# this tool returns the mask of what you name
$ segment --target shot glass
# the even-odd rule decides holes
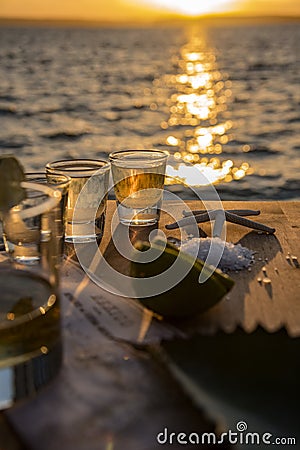
[[[22,185],[25,195],[23,200],[3,215],[3,237],[6,251],[15,263],[27,265],[37,265],[53,272],[53,264],[57,262],[47,254],[51,246],[51,254],[57,249],[52,249],[56,236],[54,217],[52,213],[58,206],[61,200],[61,193],[47,186],[29,182],[23,182]]]
[[[132,225],[137,226],[144,225],[152,225],[159,221],[160,213],[160,209],[162,198],[165,174],[166,165],[168,154],[162,151],[154,150],[123,150],[114,152],[109,155],[112,169],[112,174],[119,218],[120,222],[126,225]]]
[[[77,159],[75,160],[63,160],[51,162],[46,165],[46,171],[47,177],[54,176],[58,174],[68,175],[71,179],[69,189],[67,207],[67,216],[65,236],[65,242],[69,244],[77,243],[82,244],[91,242],[95,239],[100,243],[104,230],[110,167],[110,163],[103,160]]]
[[[59,203],[56,208],[53,209],[48,213],[54,215],[54,225],[55,229],[54,233],[55,237],[55,242],[57,247],[58,265],[62,260],[64,253],[64,241],[66,225],[67,213],[67,203],[69,187],[72,179],[68,176],[61,174],[47,174],[43,172],[31,172],[25,174],[26,180],[32,182],[53,187],[61,193],[61,199]],[[46,226],[47,229],[47,223]]]
[[[46,186],[42,186],[34,183],[23,182],[22,186],[27,194],[22,202],[3,214],[3,222],[5,241],[11,256],[0,264],[0,289],[1,293],[0,312],[0,410],[12,406],[17,400],[33,395],[57,374],[61,365],[62,357],[62,347],[60,313],[60,305],[58,293],[58,280],[53,269],[53,264],[56,260],[55,249],[53,242],[53,231],[55,227],[49,212],[60,203],[60,193]],[[45,214],[47,214],[48,234],[43,233],[41,225]]]

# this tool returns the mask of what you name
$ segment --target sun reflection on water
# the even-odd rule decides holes
[[[169,147],[176,163],[167,167],[167,175],[173,179],[167,179],[167,184],[182,182],[192,186],[199,185],[199,181],[195,178],[195,171],[185,163],[195,165],[208,181],[207,183],[229,182],[241,179],[247,175],[252,173],[252,169],[246,161],[237,166],[231,159],[223,160],[220,156],[223,152],[223,147],[229,143],[232,138],[230,131],[233,125],[227,110],[227,106],[230,100],[232,83],[227,78],[226,74],[222,73],[218,69],[214,52],[208,48],[204,39],[198,32],[193,34],[186,45],[181,48],[179,57],[174,58],[173,65],[179,73],[165,76],[164,82],[173,91],[167,103],[170,114],[169,118],[161,123],[161,128],[167,132],[164,144]],[[199,177],[202,181],[204,177]]]

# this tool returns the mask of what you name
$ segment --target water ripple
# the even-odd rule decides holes
[[[0,28],[0,119],[0,151],[16,153],[28,170],[41,168],[49,159],[59,159],[63,157],[101,157],[116,149],[157,147],[168,150],[181,162],[195,164],[212,175],[222,198],[261,199],[300,198],[299,123],[299,106],[300,62],[299,57],[300,27],[296,24],[267,25],[262,26],[230,27],[211,28],[194,30],[183,27],[172,28],[122,29]],[[187,195],[183,189],[179,195]]]

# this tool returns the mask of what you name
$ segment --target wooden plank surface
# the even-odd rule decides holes
[[[192,323],[184,324],[184,329],[194,329],[205,334],[214,333],[218,328],[226,332],[232,332],[239,326],[248,332],[252,331],[259,325],[271,332],[279,329],[284,326],[291,336],[300,336],[300,271],[288,256],[297,256],[300,262],[300,202],[240,202],[227,201],[222,204],[225,209],[251,209],[260,210],[261,214],[254,219],[276,229],[275,235],[260,234],[255,231],[235,224],[227,223],[226,240],[233,243],[238,243],[256,252],[255,261],[250,271],[244,270],[237,273],[229,273],[236,283],[229,295],[218,305]],[[112,217],[115,212],[115,202],[109,201],[105,235],[101,245],[106,249],[106,256],[111,264],[124,273],[128,273],[130,263],[118,254],[110,237],[109,229]],[[180,230],[167,230],[164,226],[172,220],[166,213],[162,213],[159,226],[167,237],[172,236],[180,238]],[[140,227],[132,228],[131,237],[132,241],[147,239],[150,229]],[[185,201],[191,209],[200,209],[204,206],[197,201]],[[271,280],[270,284],[259,283],[256,279],[267,276]],[[211,223],[202,225],[203,230],[211,236]],[[266,272],[261,271],[265,268]]]
[[[300,270],[285,256],[296,255],[300,261],[300,247],[299,234],[300,226],[299,203],[295,202],[289,204],[281,202],[224,202],[224,208],[257,209],[261,210],[261,215],[256,220],[277,229],[274,235],[259,234],[246,228],[231,224],[227,224],[227,241],[240,244],[256,252],[255,263],[251,268],[251,272],[246,271],[230,274],[236,283],[232,291],[226,299],[203,316],[203,331],[205,324],[213,330],[220,328],[229,332],[239,326],[250,332],[259,325],[271,332],[285,326],[291,336],[300,336]],[[271,279],[271,284],[265,284],[257,282],[257,278],[264,278],[263,267],[266,268],[266,276]]]
[[[63,327],[65,355],[60,375],[33,399],[15,406],[6,412],[6,416],[27,448],[40,450],[41,441],[44,450],[60,448],[81,450],[85,449],[88,441],[90,450],[102,448],[129,448],[133,450],[160,448],[156,445],[155,436],[165,425],[170,429],[209,431],[213,426],[200,411],[196,410],[169,375],[150,355],[139,347],[112,337],[98,329],[95,315],[91,316],[93,306],[83,292],[82,304],[78,307],[64,298]],[[196,330],[208,335],[219,328],[231,333],[239,326],[250,332],[259,324],[271,332],[285,325],[291,336],[299,336],[300,313],[299,304],[300,270],[286,260],[289,251],[300,259],[299,238],[299,202],[224,202],[224,208],[242,208],[261,209],[261,215],[255,219],[276,228],[275,236],[260,234],[237,225],[227,224],[227,241],[239,243],[257,252],[256,261],[250,272],[246,270],[232,275],[236,282],[235,287],[221,303],[193,322],[181,324],[183,330]],[[108,261],[123,273],[128,272],[129,262],[116,252],[110,233],[111,218],[115,209],[115,202],[109,202],[104,238],[100,245]],[[131,240],[146,239],[150,229],[130,229]],[[179,231],[166,231],[165,226],[171,218],[162,213],[160,228],[169,236],[179,237]],[[272,281],[271,286],[260,285],[257,281],[258,276],[262,277],[262,266],[266,266],[267,272]],[[6,450],[17,448],[17,441],[9,443],[9,429],[3,425],[2,430],[0,420],[0,432],[5,431],[8,444]],[[193,210],[202,206],[196,202],[187,202]],[[206,223],[203,227],[209,235],[210,225]],[[91,308],[86,315],[81,308],[86,306]],[[104,299],[110,295],[102,293]]]
[[[7,420],[4,414],[0,412],[0,449],[3,450],[24,450],[24,447],[20,440],[12,428],[7,421]]]

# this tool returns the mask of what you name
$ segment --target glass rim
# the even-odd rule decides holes
[[[39,184],[38,181],[35,181],[34,176],[37,180],[40,179],[44,181],[47,182],[47,172],[26,172],[25,175],[25,181],[26,181]],[[52,175],[64,178],[64,181],[58,181],[57,183],[53,183],[53,184],[49,183],[53,188],[58,189],[65,186],[65,185],[69,185],[71,181],[71,177],[68,175],[62,173],[58,173],[53,171],[51,174]]]
[[[117,150],[109,154],[109,158],[112,162],[116,161],[125,160],[121,157],[127,154],[140,154],[144,152],[144,153],[148,153],[152,155],[157,155],[157,157],[151,159],[151,162],[157,162],[165,160],[169,155],[168,151],[153,149],[124,149],[122,150]],[[131,161],[135,161],[134,157],[133,159],[132,157]],[[135,160],[138,161],[138,159]]]
[[[89,174],[91,175],[97,172],[105,172],[110,169],[110,162],[106,160],[96,159],[90,159],[84,158],[82,159],[66,159],[53,161],[46,164],[46,173],[57,174],[57,175],[62,174],[69,176],[70,178],[75,177],[80,177],[79,173],[85,174]]]
[[[57,296],[55,292],[52,292],[45,303],[35,308],[31,311],[15,318],[12,320],[7,319],[0,321],[0,330],[8,330],[16,326],[19,326],[30,322],[38,317],[42,316],[45,313],[41,311],[42,307],[46,313],[47,312],[53,305],[58,300]],[[29,274],[31,278],[35,278],[39,281],[45,282],[48,284],[47,280],[38,273],[35,273],[31,271],[26,270],[18,270],[18,276],[26,278]],[[5,266],[0,269],[9,274],[13,273],[9,267]]]
[[[13,209],[18,205],[16,205],[10,209],[9,214],[17,215],[21,219],[25,219],[33,217],[47,212],[54,207],[58,205],[61,199],[61,195],[60,191],[50,187],[46,185],[25,181],[21,181],[21,187],[25,189],[31,189],[40,192],[49,197],[46,201],[40,204],[27,208],[23,210],[19,211]]]

